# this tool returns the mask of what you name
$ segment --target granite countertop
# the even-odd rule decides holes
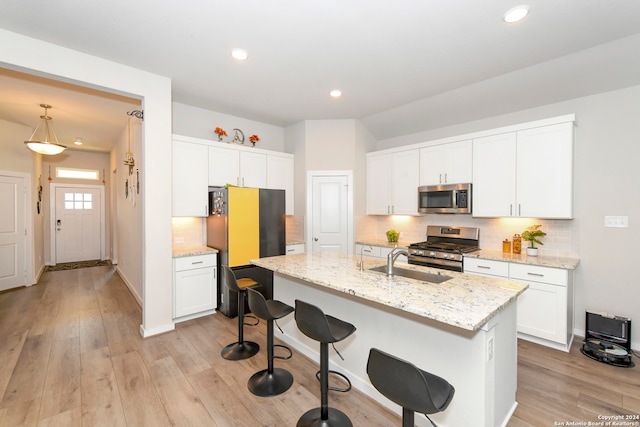
[[[380,239],[373,238],[371,239],[365,239],[357,241],[356,240],[356,244],[369,245],[374,246],[394,248],[395,247],[407,248],[412,242],[407,242],[401,240],[397,242],[388,242],[388,240],[380,238]]]
[[[467,330],[476,331],[511,302],[515,302],[518,296],[529,286],[525,283],[405,264],[400,267],[438,274],[444,274],[453,278],[445,282],[435,284],[397,276],[389,278],[383,273],[368,271],[369,268],[384,265],[380,259],[364,257],[364,272],[358,268],[359,256],[351,256],[329,252],[312,253],[270,257],[251,260],[252,264],[324,287],[335,290]]]
[[[207,254],[216,253],[220,252],[218,250],[207,246],[202,246],[172,246],[172,257],[174,258]]]
[[[509,262],[541,266],[566,269],[573,270],[578,266],[579,262],[578,258],[544,256],[540,255],[533,257],[527,256],[523,247],[523,253],[521,254],[504,253],[500,251],[483,249],[479,251],[463,255],[466,257],[471,257],[490,260],[504,261]]]

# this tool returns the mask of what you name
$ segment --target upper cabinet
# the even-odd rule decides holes
[[[418,215],[417,198],[417,188],[419,184],[419,149],[414,149],[382,154],[367,154],[367,214],[376,215],[389,215],[393,214],[404,215]]]
[[[286,215],[294,215],[294,158],[292,154],[277,154],[279,155],[271,154],[267,155],[267,183],[266,187],[270,189],[281,189],[285,190],[286,208]]]
[[[209,186],[222,186],[229,184],[243,187],[262,188],[266,188],[267,184],[267,158],[266,154],[223,147],[210,146],[208,154],[209,164]]]
[[[568,219],[573,218],[573,122],[567,122],[473,139],[473,217],[526,217]]]
[[[207,146],[182,141],[174,139],[172,149],[173,166],[172,171],[172,216],[187,216],[206,217],[208,213],[208,169]]]
[[[420,149],[420,178],[419,185],[435,185],[448,184],[467,183],[472,181],[472,158],[473,146],[470,140],[456,142],[426,147]]]

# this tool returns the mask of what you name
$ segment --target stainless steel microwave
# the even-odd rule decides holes
[[[427,186],[422,186],[418,187],[418,207],[419,213],[431,214],[435,213],[442,214],[470,214],[472,211],[472,183],[466,183],[464,184],[454,184]]]

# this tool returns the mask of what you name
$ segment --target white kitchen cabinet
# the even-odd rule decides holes
[[[266,188],[267,184],[267,156],[263,153],[248,151],[232,148],[210,146],[208,154],[209,162],[209,179],[208,184],[211,186],[223,186],[227,184],[235,185],[244,187],[261,188]]]
[[[367,257],[379,258],[385,260],[386,260],[389,253],[396,248],[388,246],[381,246],[365,244],[359,243],[355,245],[355,251],[354,255],[359,257],[362,253],[362,256]],[[396,262],[406,263],[409,261],[405,255],[401,255],[397,258]]]
[[[286,208],[286,215],[294,215],[294,156],[289,154],[283,155],[274,155],[268,154],[266,158],[267,160],[267,181],[266,188],[273,189],[280,189],[285,190]]]
[[[518,331],[522,338],[532,337],[531,341],[538,342],[536,338],[550,341],[559,344],[561,348],[567,351],[570,344],[573,332],[573,301],[568,270],[512,263],[510,267],[510,279],[526,282],[530,287],[518,298]]]
[[[419,184],[419,149],[414,149],[380,154],[367,154],[367,214],[378,215],[418,215],[418,204],[417,188]]]
[[[206,217],[208,213],[208,149],[206,145],[195,144],[174,139],[172,146],[172,216],[181,216]]]
[[[463,266],[465,273],[471,273],[486,276],[505,278],[509,278],[509,263],[472,257],[464,257]]]
[[[182,321],[209,314],[214,312],[217,305],[216,254],[206,254],[174,258],[174,321]]]
[[[470,257],[464,257],[464,272],[486,276],[505,278],[512,280],[525,282],[530,286],[518,298],[518,322],[517,329],[519,338],[565,351],[569,350],[573,335],[573,296],[572,275],[570,270],[519,263],[513,263]]]
[[[294,244],[287,244],[286,247],[286,255],[300,254],[305,252],[305,244],[303,243],[298,243]]]
[[[473,140],[473,217],[519,217],[569,219],[573,217],[573,121],[479,138]]]
[[[472,182],[472,156],[473,150],[472,139],[456,142],[426,147],[420,149],[420,176],[419,185],[435,185],[465,183]]]

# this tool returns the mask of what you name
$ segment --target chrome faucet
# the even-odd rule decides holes
[[[387,276],[393,276],[393,265],[396,260],[400,255],[404,255],[408,257],[408,251],[404,249],[397,247],[390,252],[389,253],[387,257]]]
[[[364,271],[363,255],[364,247],[367,246],[368,246],[369,250],[372,251],[372,247],[369,245],[363,245],[361,246],[360,261],[359,265],[360,271]]]

